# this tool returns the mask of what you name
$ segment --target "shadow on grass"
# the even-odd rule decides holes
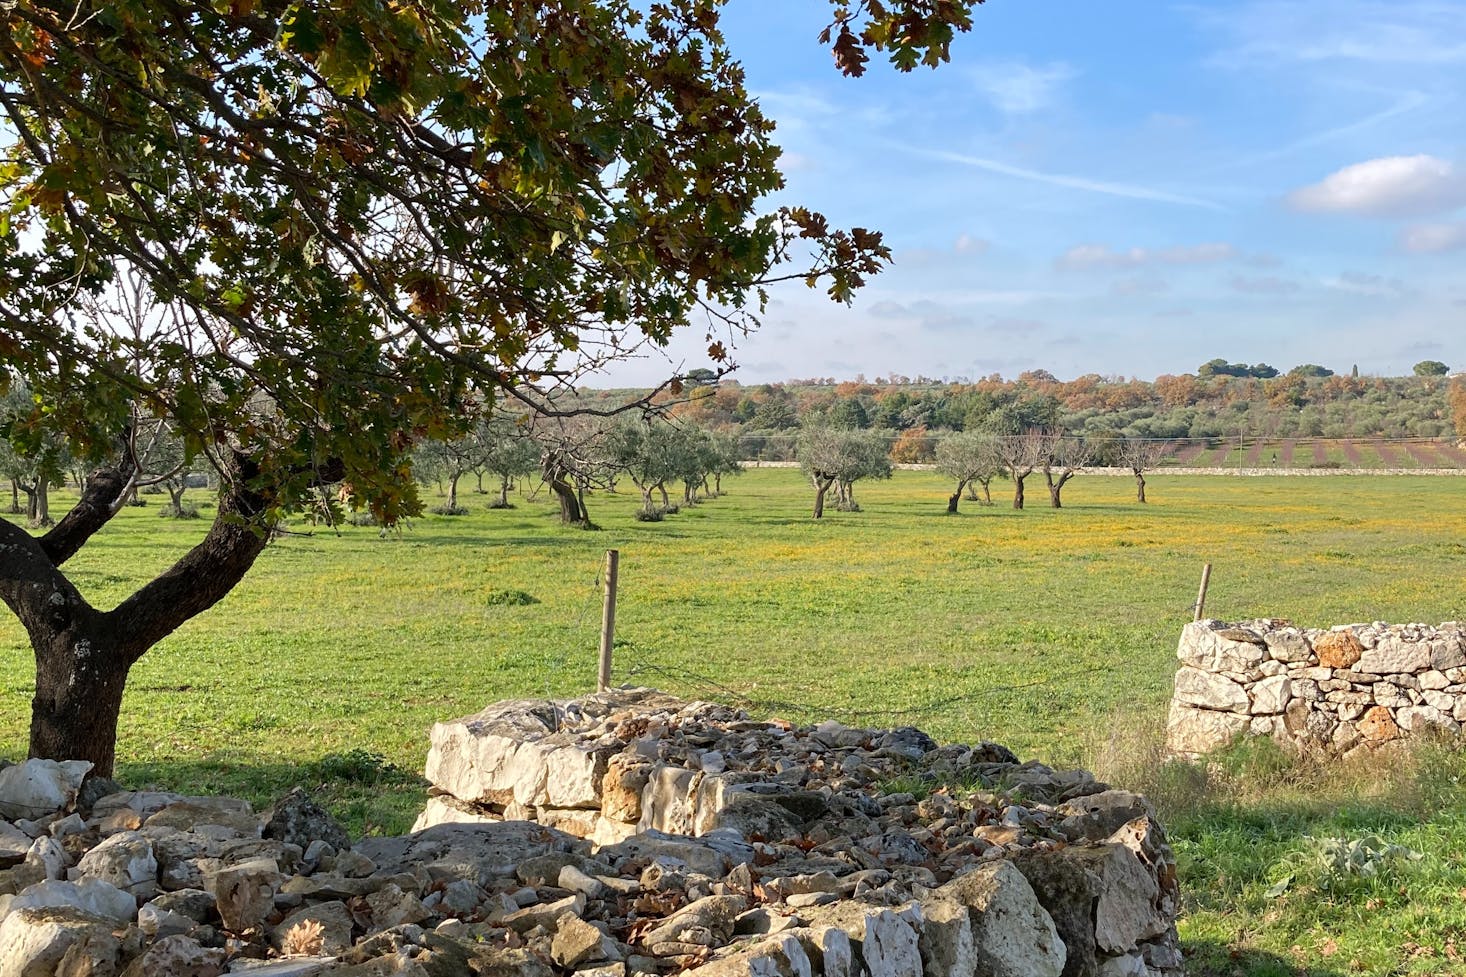
[[[1187,977],[1345,977],[1342,970],[1319,963],[1301,963],[1264,951],[1253,949],[1241,949],[1210,941],[1183,941],[1182,948],[1186,958],[1185,971]]]
[[[263,762],[254,758],[215,757],[210,759],[120,763],[113,778],[127,790],[165,790],[188,795],[234,796],[248,801],[261,812],[293,788],[300,787],[342,823],[352,837],[405,834],[425,805],[428,785],[417,773],[399,768],[380,755],[357,749],[330,754],[298,764]]]

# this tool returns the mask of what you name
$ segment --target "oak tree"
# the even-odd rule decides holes
[[[418,509],[408,459],[417,441],[461,434],[473,421],[472,406],[508,397],[528,411],[556,412],[540,391],[645,342],[660,344],[695,319],[707,323],[710,358],[727,360],[726,336],[754,325],[766,283],[794,275],[845,301],[890,255],[876,232],[837,229],[807,208],[762,209],[763,198],[783,185],[770,123],[751,96],[719,29],[719,0],[640,4],[624,0],[433,0],[312,3],[260,0],[8,0],[0,12],[0,244],[0,362],[5,383],[26,383],[34,404],[10,432],[22,454],[54,436],[96,464],[75,507],[42,537],[0,523],[0,596],[25,626],[38,664],[29,744],[32,755],[92,760],[104,774],[113,768],[117,719],[128,669],[154,644],[225,596],[255,562],[276,522],[324,483],[343,480],[384,524]],[[215,522],[196,548],[110,611],[93,607],[61,569],[109,520],[136,483],[136,427],[163,418],[220,478]],[[842,72],[859,75],[874,52],[904,69],[945,60],[954,33],[969,29],[973,1],[854,3],[835,0],[827,38]],[[123,276],[136,276],[147,302],[140,320],[86,323],[75,310]]]

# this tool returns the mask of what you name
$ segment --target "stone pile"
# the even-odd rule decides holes
[[[624,878],[639,868],[644,887],[666,858],[688,896],[724,898],[735,928],[701,926],[693,938],[636,940],[637,922],[612,916],[608,929],[632,949],[623,961],[631,974],[695,965],[710,952],[707,974],[919,974],[924,959],[927,974],[1074,975],[1169,974],[1181,967],[1173,923],[1177,900],[1174,862],[1148,802],[1134,794],[1111,790],[1084,771],[1056,771],[993,744],[939,746],[918,729],[870,730],[829,722],[807,727],[756,719],[726,706],[675,699],[647,689],[624,689],[568,702],[518,701],[497,704],[474,716],[434,726],[426,771],[434,792],[417,828],[431,830],[453,824],[537,823],[593,842],[603,883],[608,867]],[[852,957],[826,952],[818,940],[833,927],[850,940]],[[753,964],[747,957],[765,942],[782,962]],[[691,853],[704,847],[719,853],[722,863]]]
[[[434,757],[433,768],[484,788],[476,802],[435,800],[433,814],[483,822],[434,824],[407,836],[352,840],[299,789],[259,814],[242,800],[129,790],[88,775],[88,763],[32,760],[0,770],[0,977],[387,977],[566,977],[638,977],[680,973],[713,977],[1177,977],[1181,963],[1173,922],[1177,898],[1174,862],[1146,801],[1077,772],[1060,773],[992,745],[939,747],[916,729],[885,731],[754,722],[734,710],[631,690],[571,702],[503,705],[455,726],[460,761]],[[546,811],[583,811],[637,828],[600,843],[530,819]],[[511,759],[497,762],[471,738],[519,729]],[[554,815],[561,823],[595,835],[597,823]]]
[[[1172,753],[1195,756],[1214,750],[1245,734],[1271,737],[1291,747],[1345,756],[1377,748],[1423,730],[1459,731],[1466,720],[1466,633],[1458,624],[1358,624],[1338,626],[1328,630],[1300,629],[1284,621],[1262,619],[1232,624],[1210,619],[1185,626],[1176,652],[1180,661],[1168,725],[1168,745]]]

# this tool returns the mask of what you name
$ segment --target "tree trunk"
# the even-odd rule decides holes
[[[960,499],[965,488],[969,485],[968,481],[959,479],[955,492],[949,496],[947,511],[948,514],[957,514]]]
[[[659,491],[661,496],[663,508],[666,509],[670,509],[670,500],[664,482],[660,482],[655,486]]]
[[[992,498],[990,492],[990,479],[983,479],[981,483],[983,490],[984,497],[983,502],[986,505],[992,505]]]
[[[54,525],[54,521],[49,515],[49,490],[48,481],[44,476],[39,476],[31,487],[23,487],[28,497],[27,507],[28,519],[28,525],[32,528],[46,528]]]
[[[182,515],[182,502],[183,496],[186,490],[186,482],[182,481],[178,482],[176,490],[174,481],[169,481],[164,483],[171,500],[172,514],[175,518]]]
[[[476,494],[486,494],[483,484],[483,481],[485,473],[483,470],[478,470],[474,473],[477,481],[476,490]]]
[[[28,755],[59,760],[82,759],[92,761],[99,776],[111,776],[114,769],[117,729],[124,688],[132,661],[117,647],[115,634],[104,635],[103,621],[94,621],[91,628],[73,627],[32,638],[36,664],[36,686],[33,698]]]
[[[1062,508],[1061,493],[1063,487],[1072,474],[1068,472],[1062,473],[1056,480],[1050,471],[1044,471],[1051,502],[1053,508]]]
[[[555,494],[560,505],[560,511],[562,523],[568,525],[583,525],[585,520],[584,512],[578,500],[577,494],[570,484],[559,478],[552,478],[548,480],[548,485]]]
[[[821,519],[823,515],[825,497],[834,480],[820,479],[816,479],[815,485],[816,489],[816,495],[813,513],[813,518],[817,519]]]
[[[497,504],[499,508],[509,508],[507,496],[509,489],[510,478],[506,475],[501,475],[500,489]]]
[[[170,567],[111,611],[101,612],[92,607],[59,568],[114,516],[131,482],[126,471],[105,468],[91,475],[76,506],[48,533],[38,538],[11,524],[0,522],[0,598],[17,615],[31,642],[37,668],[28,753],[35,758],[91,760],[100,776],[113,774],[118,715],[128,671],[144,653],[186,621],[217,603],[242,579],[266,544],[268,499],[246,485],[258,470],[244,457],[234,459],[241,469],[220,498],[215,521],[205,538]]]
[[[585,494],[589,485],[585,479],[577,478],[576,485],[576,500],[578,504],[580,513],[580,524],[582,528],[589,529],[596,528],[589,518],[588,511],[585,500]]]
[[[1013,508],[1020,510],[1024,508],[1024,484],[1027,474],[1020,474],[1014,473],[1013,478],[1015,488],[1015,492],[1013,502]]]
[[[8,511],[12,514],[18,514],[24,511],[21,507],[19,501],[19,485],[16,479],[12,478],[10,481],[11,487],[12,500]]]
[[[462,473],[458,471],[454,471],[450,476],[448,497],[446,507],[450,512],[457,509],[457,491],[458,483]]]
[[[1135,472],[1135,476],[1137,485],[1137,502],[1142,503],[1146,503],[1147,501],[1145,489],[1146,483],[1142,473],[1140,472]]]
[[[722,493],[721,488],[721,474],[716,474],[713,476],[714,480],[714,493],[720,497]]]

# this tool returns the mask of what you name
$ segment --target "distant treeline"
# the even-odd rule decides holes
[[[738,436],[744,445],[757,445],[765,435],[771,450],[789,442],[788,433],[813,426],[887,430],[917,446],[946,432],[976,430],[1008,435],[1039,428],[1091,438],[1204,439],[1305,439],[1466,437],[1466,378],[1433,374],[1390,378],[1330,374],[1315,366],[1268,377],[1230,375],[1208,362],[1198,374],[1164,375],[1148,381],[1092,374],[1062,382],[1043,370],[1029,371],[1011,380],[995,376],[972,382],[923,382],[811,381],[750,385],[727,381],[689,385],[674,398],[673,413],[706,428]],[[625,400],[627,391],[586,391],[588,400]]]

